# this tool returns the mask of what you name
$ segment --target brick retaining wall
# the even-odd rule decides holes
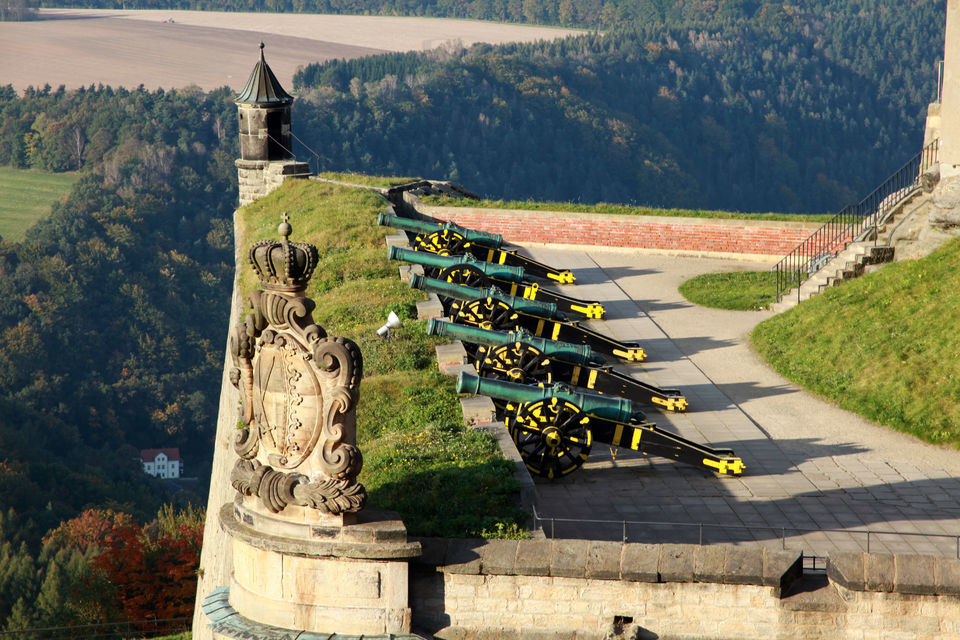
[[[788,253],[820,227],[820,223],[646,216],[450,207],[427,206],[414,196],[405,194],[408,203],[422,213],[442,220],[451,221],[468,228],[502,234],[506,241],[650,249],[682,253],[707,254],[735,254],[755,256],[780,257]]]

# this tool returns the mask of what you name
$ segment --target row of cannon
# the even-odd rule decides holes
[[[422,266],[424,274],[411,274],[409,286],[438,295],[447,320],[429,319],[425,329],[430,334],[460,340],[478,374],[460,373],[456,392],[490,396],[529,471],[542,477],[557,478],[575,471],[587,460],[593,443],[604,443],[701,467],[722,474],[740,475],[745,466],[732,450],[708,447],[657,427],[633,402],[652,404],[662,410],[681,412],[689,407],[679,389],[664,389],[614,369],[611,362],[641,362],[647,355],[638,343],[620,341],[581,324],[581,319],[601,319],[606,312],[601,302],[579,299],[548,287],[555,284],[574,284],[576,279],[572,271],[557,269],[505,247],[502,236],[457,225],[380,213],[378,224],[406,232],[413,250],[390,246],[388,258]]]

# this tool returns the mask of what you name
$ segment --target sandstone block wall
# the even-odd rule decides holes
[[[423,539],[424,555],[414,566],[410,595],[415,627],[449,640],[470,638],[577,639],[618,637],[781,640],[835,638],[863,640],[886,638],[941,640],[960,638],[960,560],[916,556],[876,557],[865,554],[841,554],[830,560],[828,575],[803,576],[800,554],[756,547],[664,545],[573,540],[484,541]]]
[[[293,161],[257,161],[235,160],[238,171],[239,191],[239,206],[245,206],[267,195],[278,187],[288,178],[306,178],[311,175],[309,165],[305,163]]]
[[[648,249],[687,255],[718,256],[730,255],[753,256],[767,260],[787,254],[820,227],[819,223],[643,216],[449,207],[439,207],[424,204],[411,195],[405,193],[405,199],[421,213],[443,220],[451,221],[465,227],[502,234],[505,240],[512,242],[546,243]]]

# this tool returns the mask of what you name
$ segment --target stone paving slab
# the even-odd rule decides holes
[[[674,414],[643,406],[648,418],[662,427],[699,442],[731,448],[745,461],[746,469],[741,477],[716,476],[708,471],[596,443],[583,469],[556,481],[537,480],[537,508],[547,534],[565,537],[659,543],[720,543],[760,545],[824,555],[831,551],[867,551],[957,556],[957,539],[903,535],[911,533],[960,535],[960,453],[932,447],[827,404],[771,371],[749,350],[747,332],[771,313],[717,311],[691,305],[675,290],[680,282],[699,273],[756,268],[756,264],[621,251],[557,249],[539,246],[525,249],[538,260],[574,270],[578,284],[556,288],[577,297],[603,301],[608,317],[588,324],[621,340],[640,342],[649,357],[643,363],[617,365],[617,369],[659,386],[680,388],[692,405],[686,414]],[[644,521],[664,524],[630,524],[623,521]]]

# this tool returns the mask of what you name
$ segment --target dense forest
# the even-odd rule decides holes
[[[550,42],[391,55],[309,65],[294,78],[303,99],[296,105],[295,128],[308,147],[297,150],[326,168],[448,177],[493,198],[620,202],[747,211],[832,212],[864,195],[921,149],[925,107],[935,94],[935,61],[942,52],[944,2],[887,3],[831,15],[768,4],[749,17],[696,16],[669,26],[654,24]]]
[[[9,87],[0,89],[0,164],[56,171],[83,168],[83,175],[66,198],[28,232],[24,243],[0,242],[0,506],[5,517],[0,526],[0,623],[12,628],[112,620],[123,611],[78,607],[74,616],[51,618],[38,599],[56,558],[60,582],[69,568],[75,578],[69,591],[83,592],[80,581],[108,575],[77,559],[97,560],[119,533],[103,541],[52,547],[40,537],[89,508],[109,509],[118,531],[156,549],[194,539],[173,526],[153,540],[136,528],[153,519],[164,502],[188,508],[191,502],[203,504],[217,413],[223,338],[228,318],[233,265],[231,213],[236,199],[236,128],[232,93],[224,89],[210,94],[97,88],[74,91],[29,90],[19,97]],[[202,481],[175,485],[145,476],[139,463],[140,448],[180,446],[188,475]]]

